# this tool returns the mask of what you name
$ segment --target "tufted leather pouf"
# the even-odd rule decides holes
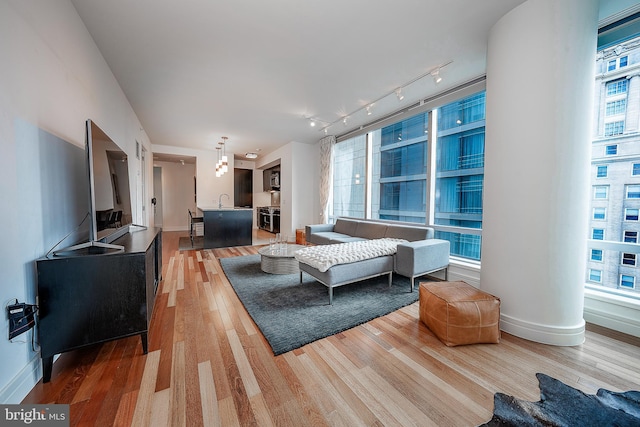
[[[419,318],[446,346],[452,346],[479,343],[499,343],[500,337],[499,321],[500,315],[500,302],[499,298],[481,291],[462,281],[455,282],[439,282],[419,283]]]

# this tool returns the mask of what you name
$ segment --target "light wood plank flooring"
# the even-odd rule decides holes
[[[592,395],[600,387],[616,391],[640,390],[640,339],[589,325],[585,344],[573,347],[543,346],[504,333],[500,344],[447,348],[418,319],[418,303],[344,332],[276,357],[247,313],[222,272],[217,258],[257,253],[259,246],[178,252],[178,237],[185,233],[165,232],[163,236],[163,280],[157,296],[149,339],[149,353],[143,356],[139,337],[132,337],[64,354],[54,364],[51,383],[38,383],[23,403],[70,403],[71,426],[235,426],[339,426],[399,426],[474,426],[491,419],[494,393],[498,391],[536,402],[540,397],[535,373],[543,372]]]

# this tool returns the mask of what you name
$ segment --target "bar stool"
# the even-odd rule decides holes
[[[194,242],[195,228],[197,223],[204,223],[204,218],[202,217],[194,217],[190,209],[188,209],[190,226],[190,238],[192,246],[193,248]]]

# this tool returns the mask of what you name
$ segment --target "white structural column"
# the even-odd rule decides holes
[[[506,15],[492,28],[488,45],[484,202],[481,288],[501,298],[501,329],[526,339],[554,345],[576,345],[584,342],[584,322],[583,317],[587,227],[590,186],[589,177],[597,22],[598,0],[529,0]]]

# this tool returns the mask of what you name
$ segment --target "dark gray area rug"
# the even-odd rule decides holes
[[[640,426],[640,391],[629,391],[622,393],[613,392],[603,389],[599,389],[596,395],[588,395],[557,380],[539,372],[537,376],[541,393],[541,400],[537,402],[524,401],[508,395],[500,393],[494,394],[494,415],[490,421],[480,426],[512,426],[517,427],[536,426],[558,426],[603,427],[612,426],[623,427]]]
[[[317,340],[351,328],[415,302],[418,298],[418,291],[410,292],[409,279],[394,274],[392,286],[388,287],[388,275],[334,288],[333,305],[329,305],[328,288],[303,272],[303,283],[299,284],[299,274],[283,275],[272,275],[260,271],[260,255],[220,258],[221,266],[239,298],[269,343],[275,356],[300,347]]]
[[[179,237],[179,251],[186,250],[190,250],[203,249],[204,245],[204,237],[200,236],[198,237],[194,237],[194,241],[192,246],[190,237]]]

